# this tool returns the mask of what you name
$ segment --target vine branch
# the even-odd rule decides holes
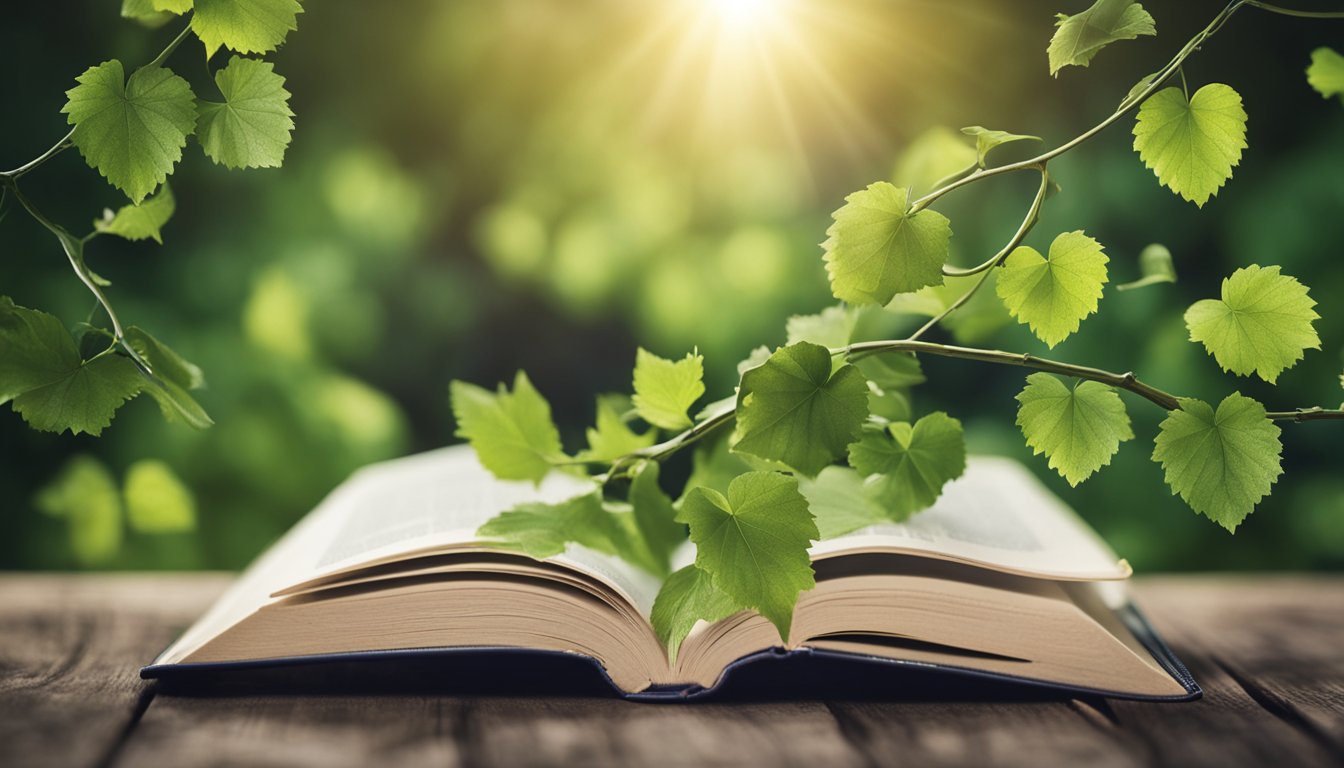
[[[1167,410],[1179,409],[1182,398],[1141,381],[1133,372],[1117,373],[1096,368],[1042,358],[1028,353],[1015,353],[997,350],[964,347],[906,339],[854,343],[831,351],[833,355],[852,356],[890,352],[908,352],[1029,368],[1085,380],[1091,380],[1131,392]],[[1327,409],[1312,407],[1286,411],[1271,411],[1266,414],[1271,420],[1296,422],[1344,419],[1344,409]]]

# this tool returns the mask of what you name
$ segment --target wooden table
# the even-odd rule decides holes
[[[605,698],[361,694],[173,696],[139,679],[136,670],[200,614],[231,580],[221,573],[160,575],[0,575],[0,766],[387,765],[710,765],[753,763],[775,766],[969,765],[1082,765],[1092,768],[1133,765],[1344,765],[1344,579],[1282,576],[1219,576],[1140,578],[1134,584],[1140,603],[1207,692],[1200,703],[1159,705],[1099,700],[964,701],[808,698],[652,706]]]

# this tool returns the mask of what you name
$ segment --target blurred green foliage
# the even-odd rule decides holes
[[[821,308],[830,299],[817,245],[843,196],[879,178],[924,188],[956,168],[943,167],[949,144],[973,162],[973,143],[954,129],[975,124],[1042,136],[1052,146],[1088,128],[1219,9],[1216,2],[1154,6],[1159,34],[1112,48],[1089,67],[1048,78],[1045,48],[1058,2],[791,0],[797,34],[778,41],[755,29],[738,41],[707,27],[699,1],[406,0],[391,14],[348,3],[315,3],[275,60],[292,93],[298,127],[284,169],[228,175],[190,154],[174,180],[178,213],[164,230],[165,245],[98,241],[88,256],[128,320],[148,327],[207,373],[200,399],[218,424],[202,433],[163,423],[151,402],[131,403],[100,440],[37,433],[0,408],[0,568],[236,568],[245,564],[357,466],[452,441],[446,382],[455,377],[490,386],[523,367],[553,405],[568,448],[580,448],[599,391],[626,390],[637,344],[672,358],[699,347],[713,398],[730,392],[737,362],[756,346],[783,342],[785,318]],[[1234,84],[1250,112],[1249,148],[1232,181],[1201,211],[1161,188],[1132,152],[1128,120],[1050,166],[1064,193],[1051,197],[1028,244],[1043,251],[1056,233],[1082,228],[1107,246],[1114,284],[1139,278],[1139,252],[1156,241],[1170,248],[1180,282],[1105,294],[1099,314],[1051,354],[1075,362],[1138,372],[1160,388],[1217,401],[1236,388],[1274,407],[1338,403],[1344,329],[1344,171],[1344,110],[1310,90],[1302,73],[1315,46],[1337,44],[1340,26],[1242,12],[1190,63],[1188,78]],[[1072,490],[1025,447],[1013,423],[1022,374],[932,358],[914,395],[916,415],[943,408],[964,421],[972,449],[1020,457],[1140,569],[1344,567],[1344,480],[1334,451],[1342,435],[1332,423],[1285,425],[1286,476],[1233,538],[1171,497],[1147,447],[1162,413],[1138,403],[1131,410],[1137,436],[1105,471]],[[16,5],[0,38],[5,77],[0,166],[35,157],[62,134],[61,95],[83,68],[113,56],[145,62],[172,33],[118,20],[115,3],[84,0],[85,12],[50,4]],[[1180,315],[1192,300],[1216,296],[1220,278],[1249,263],[1278,263],[1313,289],[1323,345],[1273,387],[1227,377],[1187,335]],[[13,210],[0,221],[0,294],[56,312],[70,325],[88,316],[90,301],[42,230]],[[952,222],[954,262],[978,264],[1011,234],[1034,191],[1032,178],[1004,178],[938,204]],[[27,191],[61,222],[84,222],[122,199],[68,152],[28,177]],[[951,328],[962,341],[1039,353],[1044,346],[1006,318],[986,289]],[[995,149],[995,163],[1027,155],[1034,142]]]

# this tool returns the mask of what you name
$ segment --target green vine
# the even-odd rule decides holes
[[[241,54],[262,54],[275,50],[295,27],[301,8],[298,0],[200,0],[123,0],[121,16],[154,24],[182,15],[187,22],[155,58],[126,77],[122,62],[114,59],[89,68],[65,95],[69,132],[39,156],[0,175],[0,207],[11,194],[25,212],[56,239],[75,275],[93,296],[110,329],[94,325],[95,316],[70,334],[58,318],[41,310],[18,306],[8,297],[0,297],[0,406],[8,401],[33,429],[99,435],[123,403],[143,392],[156,399],[167,419],[203,429],[214,423],[189,392],[204,385],[202,372],[143,329],[123,324],[107,294],[110,283],[87,266],[86,246],[101,234],[162,243],[161,232],[177,205],[167,181],[191,135],[196,137],[207,157],[228,168],[279,167],[294,130],[288,92],[268,61],[237,56],[213,72],[222,102],[197,98],[190,85],[165,65],[177,49],[193,35],[205,45],[208,61],[221,46]],[[78,149],[90,167],[129,197],[129,204],[94,221],[93,229],[82,237],[50,219],[21,188],[20,180],[72,146]],[[107,347],[85,359],[80,353],[85,339],[106,339]]]
[[[1134,113],[1134,149],[1162,185],[1201,208],[1228,181],[1245,148],[1246,113],[1235,89],[1216,82],[1190,92],[1182,65],[1243,8],[1308,19],[1344,19],[1344,11],[1303,11],[1254,0],[1233,0],[1158,70],[1138,82],[1107,117],[1069,141],[1021,161],[993,166],[987,159],[1003,143],[1040,139],[972,126],[977,160],[918,196],[882,181],[850,195],[835,214],[822,249],[837,307],[790,321],[788,344],[773,351],[763,347],[741,364],[737,394],[689,414],[704,392],[700,355],[672,361],[638,350],[631,400],[602,399],[586,452],[565,454],[547,404],[524,374],[494,393],[460,381],[451,386],[459,436],[469,439],[483,465],[501,479],[539,481],[552,470],[591,472],[593,492],[555,505],[529,504],[503,513],[479,529],[480,537],[545,558],[574,543],[615,555],[666,579],[651,618],[672,654],[694,622],[749,608],[770,619],[786,639],[796,598],[815,583],[806,552],[813,541],[881,521],[900,521],[929,506],[967,464],[961,422],[939,411],[915,418],[907,392],[925,379],[918,359],[935,356],[1029,369],[1016,420],[1028,445],[1073,486],[1099,471],[1134,434],[1121,392],[1130,393],[1166,411],[1151,452],[1170,488],[1195,510],[1233,532],[1282,475],[1279,423],[1344,419],[1344,410],[1313,406],[1272,411],[1236,391],[1215,405],[1155,388],[1131,372],[1114,372],[1020,352],[957,346],[923,339],[991,284],[1008,313],[1052,349],[1097,310],[1108,276],[1104,246],[1081,231],[1058,233],[1045,256],[1024,244],[1053,188],[1048,164]],[[1228,372],[1272,382],[1320,344],[1313,323],[1318,317],[1307,287],[1275,266],[1252,265],[1224,279],[1219,297],[1196,302],[1184,313],[1189,334]],[[1038,172],[1041,182],[1014,234],[992,256],[972,267],[948,264],[951,222],[931,207],[949,193],[990,178],[1021,171]],[[1083,66],[1111,43],[1157,33],[1153,17],[1134,0],[1098,0],[1079,14],[1061,15],[1047,50],[1051,74]],[[861,318],[907,310],[947,279],[976,278],[956,298],[936,308],[916,331],[900,339],[855,338]],[[1322,48],[1313,54],[1307,81],[1327,98],[1344,91],[1344,56]],[[675,501],[657,486],[658,463],[689,448],[694,450],[692,475]],[[1168,252],[1161,247],[1142,256],[1145,278],[1122,287],[1125,291],[1175,279]],[[673,573],[670,554],[687,536],[696,546],[695,563]],[[845,508],[844,521],[826,517]]]

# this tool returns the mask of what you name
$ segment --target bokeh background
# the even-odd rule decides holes
[[[878,179],[923,185],[962,125],[980,124],[1064,142],[1108,114],[1138,78],[1156,69],[1221,7],[1217,2],[1150,3],[1160,35],[1112,46],[1083,68],[1048,77],[1045,49],[1056,11],[1077,12],[1086,1],[766,0],[761,14],[724,18],[705,0],[402,0],[394,4],[312,2],[275,60],[292,93],[298,127],[283,170],[224,172],[190,146],[173,182],[179,205],[161,246],[97,240],[88,254],[125,319],[148,328],[205,369],[210,387],[199,396],[218,424],[204,433],[166,424],[146,397],[125,407],[101,439],[34,433],[7,407],[0,411],[0,568],[241,568],[358,465],[454,442],[446,385],[454,377],[490,385],[524,367],[551,402],[571,448],[578,448],[598,391],[626,390],[637,344],[670,357],[701,349],[713,398],[731,392],[735,363],[756,345],[782,343],[784,319],[830,303],[818,243],[843,195]],[[1138,373],[1173,392],[1218,399],[1236,388],[1275,407],[1339,404],[1344,321],[1344,106],[1313,93],[1302,75],[1313,47],[1344,44],[1342,25],[1289,19],[1244,9],[1185,68],[1192,88],[1213,80],[1232,84],[1247,102],[1250,146],[1230,183],[1201,211],[1161,188],[1130,149],[1130,118],[1050,167],[1062,190],[1027,242],[1043,250],[1057,232],[1082,228],[1108,246],[1113,284],[1135,278],[1139,250],[1152,241],[1171,247],[1180,283],[1106,295],[1100,309],[1053,356]],[[1172,498],[1149,454],[1160,411],[1131,400],[1136,433],[1109,468],[1072,490],[1025,449],[1013,422],[1023,372],[945,360],[925,361],[931,383],[914,391],[917,410],[945,409],[965,420],[974,449],[1021,457],[1141,570],[1344,568],[1344,432],[1331,423],[1285,425],[1286,476],[1233,537]],[[0,35],[0,166],[33,158],[64,132],[63,92],[86,66],[111,58],[144,63],[174,34],[121,20],[114,0],[15,4]],[[1186,335],[1180,315],[1191,301],[1216,295],[1220,278],[1249,263],[1276,263],[1308,284],[1320,306],[1322,348],[1282,377],[1278,388],[1226,376]],[[0,222],[0,292],[76,323],[92,304],[45,232],[13,209]],[[938,205],[953,220],[955,260],[977,264],[1015,229],[1035,182],[1026,176],[978,184]],[[73,230],[124,200],[70,151],[24,180],[27,193]],[[1015,350],[1045,351],[989,302],[975,304],[953,331],[960,340]],[[177,52],[171,64],[203,91],[208,74],[198,45]]]

